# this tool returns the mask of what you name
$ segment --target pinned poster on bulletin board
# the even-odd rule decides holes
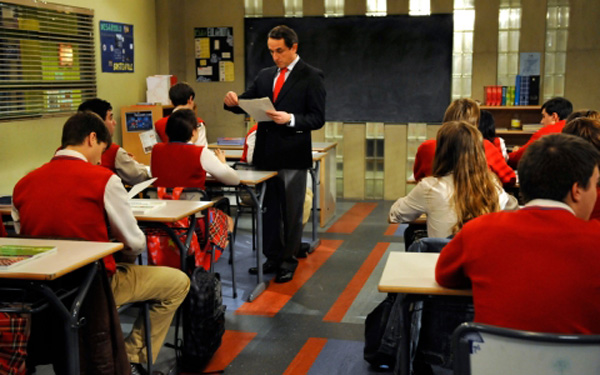
[[[197,82],[234,81],[233,48],[233,27],[204,27],[194,29],[195,37],[195,55],[196,77]]]
[[[134,54],[133,31],[133,25],[104,21],[99,21],[100,29],[101,54],[102,66],[102,72],[127,73],[134,73]]]

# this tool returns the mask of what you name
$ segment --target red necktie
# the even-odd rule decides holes
[[[285,75],[288,69],[286,68],[282,68],[278,77],[276,81],[273,93],[273,101],[274,103],[277,99],[278,95],[285,81]]]

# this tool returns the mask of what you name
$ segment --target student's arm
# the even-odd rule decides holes
[[[129,205],[128,201],[127,192],[118,176],[112,175],[105,188],[104,199],[105,208],[112,235],[119,241],[124,243],[126,247],[122,252],[126,255],[139,255],[146,247],[146,239],[144,234],[139,227]]]
[[[430,188],[422,181],[420,181],[407,196],[400,198],[394,203],[389,212],[388,221],[391,223],[399,223],[412,221],[418,218],[421,214],[426,213],[426,190]]]
[[[206,147],[208,146],[206,134],[206,128],[203,122],[199,122],[198,125],[199,125],[198,130],[198,138],[196,142],[195,141],[195,145],[200,146]]]
[[[149,179],[148,170],[146,166],[137,162],[121,147],[117,152],[115,159],[115,167],[117,174],[126,184],[133,185]]]
[[[256,130],[250,132],[247,136],[246,140],[247,150],[246,161],[248,164],[252,164],[253,159],[253,155],[256,141]]]
[[[214,178],[223,183],[227,185],[239,185],[240,179],[236,171],[228,165],[217,158],[213,151],[207,148],[202,151],[200,158],[200,164],[205,171],[211,174]]]
[[[13,222],[14,228],[17,235],[20,234],[20,216],[19,212],[15,206],[14,205],[14,201],[11,207],[11,215]]]
[[[487,140],[484,140],[484,146],[487,163],[489,167],[500,179],[503,185],[513,186],[516,182],[516,175],[514,171],[506,162],[506,161],[497,147]]]
[[[435,270],[435,276],[437,283],[444,287],[453,288],[466,288],[471,285],[470,280],[465,274],[464,269],[463,233],[464,227],[442,250],[438,259]]]

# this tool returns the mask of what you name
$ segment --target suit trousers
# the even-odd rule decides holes
[[[151,339],[153,362],[155,361],[161,348],[177,308],[184,300],[190,288],[190,280],[186,274],[175,268],[156,266],[146,266],[124,263],[118,263],[116,273],[111,280],[111,288],[114,294],[115,304],[119,306],[129,303],[147,301],[152,301],[150,308]],[[146,347],[144,337],[144,323],[141,314],[135,321],[131,332],[125,340],[125,349],[131,363],[145,363],[147,359]]]
[[[302,221],[306,191],[307,169],[283,169],[278,171],[278,175],[271,179],[267,180],[267,187],[264,202],[263,244],[264,248],[264,254],[268,261],[277,263],[280,268],[292,271],[296,269],[298,261],[295,257],[300,248],[303,228]]]

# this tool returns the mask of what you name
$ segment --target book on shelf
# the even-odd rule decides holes
[[[158,208],[166,206],[166,201],[161,201],[138,199],[130,199],[129,202],[131,208],[134,215],[143,215],[148,213]]]
[[[529,76],[529,94],[528,101],[529,105],[538,105],[539,103],[540,80],[540,76]]]
[[[4,245],[0,245],[0,270],[6,270],[16,266],[19,266],[34,259],[50,254],[55,253],[57,250],[55,246],[41,246],[19,245],[10,245],[6,244]]]
[[[535,132],[542,128],[543,126],[544,125],[537,123],[533,123],[535,124],[523,124],[523,131],[531,131]]]

